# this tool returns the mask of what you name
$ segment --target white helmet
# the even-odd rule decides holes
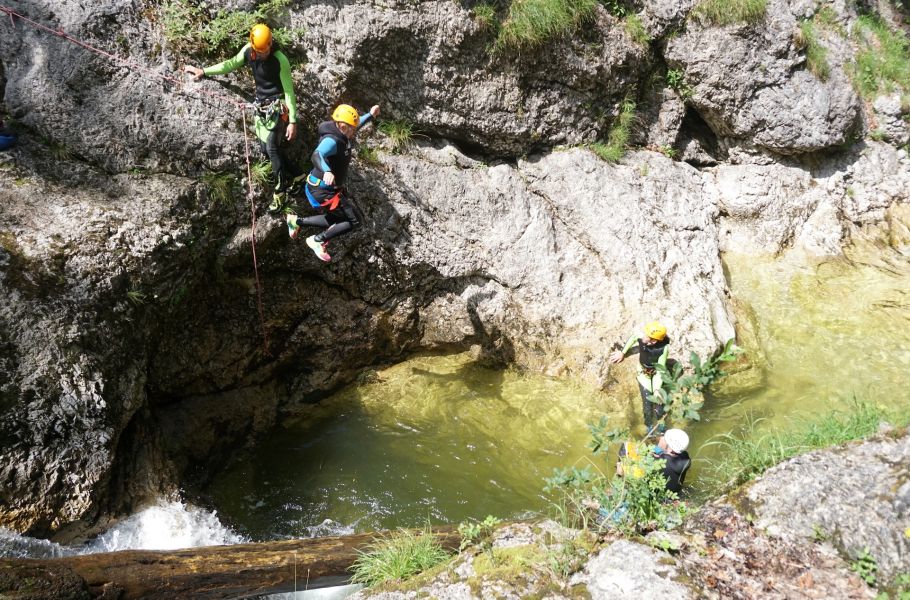
[[[669,429],[664,434],[665,441],[669,449],[675,453],[681,453],[687,449],[689,442],[689,437],[685,432],[679,429]]]

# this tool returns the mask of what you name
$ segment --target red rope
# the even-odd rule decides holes
[[[243,120],[244,132],[246,166],[247,170],[248,196],[251,208],[251,243],[255,277],[257,292],[257,303],[261,332],[263,337],[264,353],[267,357],[269,354],[269,341],[264,321],[264,314],[261,285],[258,269],[258,263],[256,253],[256,214],[254,198],[254,192],[252,186],[252,179],[249,138],[247,130],[247,125],[246,114],[242,106],[241,108],[241,115]]]
[[[262,299],[262,288],[258,270],[258,264],[256,250],[256,220],[254,196],[252,185],[251,160],[245,109],[245,103],[233,99],[222,94],[202,89],[196,91],[200,93],[237,106],[241,111],[244,129],[245,154],[248,188],[248,195],[251,205],[251,235],[252,253],[256,284],[259,319],[265,354],[269,355],[269,341],[264,321],[264,313]],[[15,18],[20,19],[36,28],[68,41],[78,46],[150,76],[175,84],[179,89],[184,85],[182,80],[162,74],[138,63],[120,57],[89,44],[67,34],[61,29],[53,29],[31,19],[7,7],[0,6],[0,11],[7,14],[13,27],[15,27]],[[184,89],[180,92],[187,93]]]

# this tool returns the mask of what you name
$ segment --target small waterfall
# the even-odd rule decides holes
[[[50,558],[69,555],[98,553],[132,549],[165,550],[204,546],[241,543],[248,541],[221,523],[215,513],[180,502],[163,500],[128,517],[84,546],[68,547],[44,540],[27,537],[0,527],[0,557],[11,558]]]

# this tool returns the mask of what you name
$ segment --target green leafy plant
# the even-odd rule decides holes
[[[489,551],[492,547],[492,536],[496,528],[501,524],[501,520],[489,514],[484,520],[480,522],[473,520],[466,521],[459,524],[458,530],[462,537],[460,548],[461,551],[473,544],[480,544],[483,551]]]
[[[676,91],[682,99],[686,100],[692,97],[694,91],[690,85],[685,80],[685,76],[683,71],[678,69],[668,69],[666,75],[666,81],[668,86]]]
[[[861,551],[857,553],[855,560],[851,562],[850,567],[868,586],[875,586],[877,581],[877,576],[878,566],[876,560],[870,553],[868,546]]]
[[[207,192],[210,199],[219,204],[226,204],[231,202],[236,191],[237,185],[237,179],[233,174],[217,172],[208,172],[203,175],[202,182]]]
[[[801,22],[796,39],[797,45],[805,50],[809,70],[822,81],[827,81],[830,76],[830,66],[827,59],[827,50],[819,41],[813,20],[805,20]]]
[[[606,162],[615,163],[622,159],[626,152],[631,133],[631,129],[636,117],[636,106],[634,102],[628,99],[623,102],[619,114],[611,128],[606,143],[596,143],[591,145],[591,150],[599,157]]]
[[[404,120],[398,121],[382,121],[378,127],[379,132],[383,134],[388,138],[393,152],[399,153],[404,151],[413,143],[413,139],[415,135],[412,122]]]
[[[853,80],[856,88],[866,99],[872,99],[879,94],[897,91],[910,92],[910,42],[904,32],[892,29],[885,21],[874,15],[862,15],[857,20],[854,27],[854,35],[859,47],[853,68]]]
[[[698,420],[700,411],[704,403],[703,393],[708,386],[724,376],[724,372],[721,367],[722,363],[733,361],[742,351],[731,338],[727,342],[722,350],[704,361],[694,352],[690,353],[691,372],[687,372],[681,363],[675,362],[669,366],[655,364],[655,368],[662,380],[662,387],[654,392],[652,401],[663,404],[666,412],[673,412],[683,419]]]
[[[694,8],[690,14],[711,24],[723,26],[740,23],[753,24],[763,20],[767,11],[767,0],[702,0]]]
[[[257,23],[273,23],[285,17],[291,0],[266,0],[250,11],[230,11],[222,9],[213,14],[206,8],[192,0],[167,0],[159,7],[158,14],[165,38],[174,50],[181,53],[217,56],[233,55],[246,39],[251,28]],[[273,38],[280,46],[287,46],[296,42],[302,31],[277,28],[272,28]]]
[[[619,18],[625,18],[629,12],[622,0],[605,0],[602,2],[609,13]]]
[[[510,6],[508,16],[502,24],[493,47],[494,53],[509,49],[516,50],[529,50],[540,46],[554,37],[569,35],[591,18],[598,4],[597,0],[515,0]]]
[[[449,553],[444,550],[428,528],[421,532],[401,531],[379,540],[367,547],[365,551],[360,552],[351,569],[353,574],[351,579],[352,583],[361,583],[368,587],[387,581],[403,580],[414,576],[443,562],[449,558]]]
[[[678,150],[677,150],[671,146],[659,146],[657,149],[660,153],[669,158],[674,159],[678,156]]]

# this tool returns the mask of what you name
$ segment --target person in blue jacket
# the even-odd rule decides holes
[[[380,110],[378,105],[372,107],[368,113],[360,116],[354,107],[342,103],[332,112],[332,120],[321,123],[318,128],[319,142],[312,156],[313,168],[307,177],[304,190],[307,199],[312,207],[320,211],[319,215],[301,218],[292,213],[287,214],[286,219],[290,238],[296,239],[302,226],[322,227],[324,231],[306,238],[306,244],[321,261],[328,262],[332,259],[326,248],[330,240],[354,230],[361,225],[362,217],[359,209],[344,188],[357,131],[367,123],[379,115]]]

